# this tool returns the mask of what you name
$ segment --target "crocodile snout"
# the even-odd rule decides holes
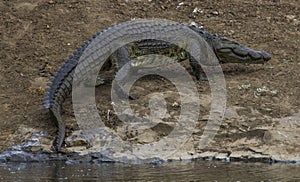
[[[271,59],[271,55],[268,53],[264,51],[261,51],[261,55],[262,55],[265,62],[269,61]]]

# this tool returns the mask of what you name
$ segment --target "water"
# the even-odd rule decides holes
[[[220,162],[196,161],[198,162],[177,162],[167,163],[160,165],[152,165],[148,164],[140,165],[131,165],[112,163],[90,164],[85,163],[77,164],[67,164],[63,162],[31,163],[16,163],[0,164],[0,180],[3,181],[135,181],[217,181],[300,181],[300,164],[273,164],[230,162],[232,163]]]

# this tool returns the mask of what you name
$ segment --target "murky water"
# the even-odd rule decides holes
[[[167,163],[160,165],[152,165],[148,164],[142,165],[132,165],[108,163],[94,164],[67,164],[63,162],[31,163],[16,163],[0,164],[0,180],[3,181],[84,181],[131,181],[135,180],[142,181],[300,181],[300,164],[277,164],[247,163],[235,163],[198,161],[196,162],[177,162]]]

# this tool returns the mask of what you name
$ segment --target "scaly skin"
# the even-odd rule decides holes
[[[80,66],[81,74],[83,75],[90,71],[90,67],[97,66],[99,63],[94,60],[91,61],[91,65],[79,64],[79,60],[81,59],[85,60],[87,56],[84,57],[83,53],[92,42],[98,40],[96,48],[91,48],[94,52],[100,50],[111,42],[114,38],[131,35],[133,36],[137,33],[145,33],[152,34],[159,31],[166,34],[178,31],[184,29],[190,29],[197,33],[206,41],[213,50],[219,60],[220,63],[248,63],[261,64],[266,62],[271,58],[269,54],[263,51],[256,51],[238,43],[230,39],[209,33],[198,27],[191,25],[184,25],[173,22],[158,21],[150,20],[142,20],[123,23],[116,25],[101,31],[87,41],[69,57],[53,76],[47,86],[44,101],[44,107],[50,110],[58,127],[58,139],[54,145],[55,149],[59,151],[61,148],[65,135],[65,124],[61,117],[61,106],[67,96],[71,93],[73,80],[76,67]],[[167,51],[168,52],[174,49],[174,46],[164,41],[160,41],[158,36],[158,40],[147,40],[147,39],[135,42],[134,45],[137,45],[138,52],[143,54],[148,53],[154,53]],[[128,53],[128,49],[124,49],[120,48],[117,52],[113,54],[112,59],[116,61],[118,69],[128,61],[130,61],[130,57],[134,57],[136,53]],[[199,72],[200,66],[191,60],[191,65],[196,76],[199,80]],[[104,50],[96,56],[103,57],[109,52]],[[181,55],[182,50],[178,49],[181,51],[176,51]],[[130,55],[124,56],[124,53]],[[88,54],[94,54],[92,52]]]

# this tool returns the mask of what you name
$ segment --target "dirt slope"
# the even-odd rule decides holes
[[[20,142],[25,139],[16,134],[19,126],[42,130],[51,135],[55,135],[55,128],[46,110],[42,107],[43,89],[50,76],[77,47],[99,30],[120,22],[128,21],[134,18],[163,18],[185,23],[193,21],[204,27],[207,31],[224,35],[235,39],[250,47],[267,51],[272,55],[272,60],[265,65],[235,65],[223,66],[228,90],[228,108],[235,108],[235,112],[246,120],[241,123],[229,119],[222,124],[224,132],[228,134],[233,130],[232,126],[237,127],[236,135],[228,138],[228,143],[222,143],[225,136],[221,133],[216,142],[214,150],[242,138],[256,136],[261,142],[267,131],[278,141],[275,134],[280,122],[280,118],[288,117],[300,112],[300,61],[299,57],[300,33],[300,18],[299,9],[300,5],[297,0],[251,1],[236,0],[232,1],[213,1],[209,0],[199,1],[187,0],[181,1],[173,0],[144,0],[119,0],[115,1],[101,0],[84,1],[72,0],[65,1],[57,0],[15,0],[0,2],[1,21],[0,28],[1,41],[0,46],[0,124],[0,151],[6,147]],[[299,115],[295,115],[293,127],[287,128],[288,132],[294,132],[293,139],[300,139],[296,131],[299,130]],[[257,88],[265,88],[269,89],[264,94],[257,96]],[[295,141],[295,147],[290,147],[289,151],[297,153],[297,146]],[[244,148],[248,150],[249,146],[246,140]],[[167,90],[167,86],[158,88],[162,90]],[[207,93],[208,88],[204,87],[203,92]],[[264,130],[257,130],[258,125]],[[263,142],[259,146],[267,145]]]

